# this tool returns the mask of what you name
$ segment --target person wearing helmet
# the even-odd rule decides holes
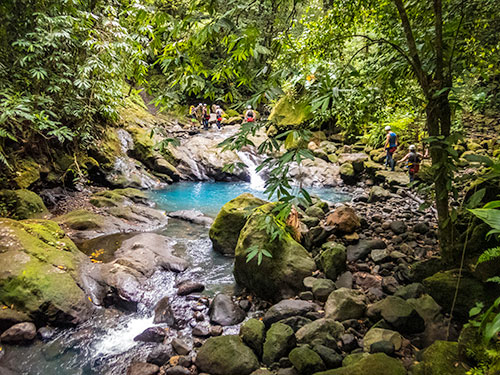
[[[221,130],[221,125],[222,117],[224,113],[224,112],[220,106],[218,104],[215,108],[216,120],[216,124],[219,130],[220,128]]]
[[[402,163],[407,162],[407,166],[409,175],[410,183],[414,182],[416,173],[418,173],[421,161],[425,156],[420,153],[418,153],[415,145],[410,145],[409,148],[409,152],[404,158],[399,161]]]
[[[209,121],[210,117],[210,112],[208,106],[207,108],[207,104],[203,104],[202,111],[202,117],[204,130],[208,130]]]
[[[249,105],[245,114],[245,121],[248,122],[254,122],[255,120],[255,112],[253,111],[251,106]]]
[[[387,132],[386,138],[385,145],[384,147],[386,151],[386,161],[385,165],[390,167],[393,172],[395,167],[395,162],[393,158],[393,155],[397,148],[398,142],[397,135],[392,131],[390,126],[386,126],[385,128],[386,134]]]

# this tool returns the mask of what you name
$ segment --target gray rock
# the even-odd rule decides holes
[[[312,276],[308,276],[304,278],[303,281],[304,286],[308,289],[312,289],[312,286],[313,284],[316,280],[316,278]]]
[[[162,366],[170,360],[170,359],[174,354],[171,348],[167,345],[159,345],[155,347],[154,347],[152,351],[148,354],[146,361],[153,364],[158,366]]]
[[[182,282],[177,285],[178,290],[177,291],[177,295],[182,296],[184,296],[192,293],[201,292],[205,289],[204,285],[198,282],[195,282],[187,280]]]
[[[175,326],[176,320],[168,297],[163,297],[156,305],[154,311],[154,317],[153,324],[165,323],[169,326]]]
[[[370,347],[370,353],[384,353],[388,355],[392,355],[394,353],[395,349],[394,345],[392,342],[388,341],[380,341],[373,343]]]
[[[36,326],[30,322],[22,322],[24,323],[19,323],[12,326],[2,333],[0,337],[0,341],[3,343],[14,344],[25,344],[29,343],[35,339],[37,332]]]
[[[322,318],[307,324],[298,330],[295,335],[296,339],[299,344],[315,344],[324,345],[330,347],[335,347],[337,341],[344,332],[344,328],[342,324],[332,319],[328,319]]]
[[[230,297],[224,294],[218,294],[213,300],[210,306],[209,312],[210,322],[218,324],[222,326],[228,326],[237,324],[243,321],[246,316],[245,311],[235,304],[233,302]]]
[[[367,300],[362,291],[344,288],[340,288],[340,289],[333,291],[328,298],[325,307],[325,315],[329,318],[341,321],[349,319],[357,319],[363,316],[366,309]]]
[[[402,221],[394,221],[390,223],[390,228],[395,234],[399,235],[405,233],[407,230],[407,225]]]
[[[134,363],[129,367],[127,371],[127,375],[154,375],[158,373],[160,369],[158,366],[150,363],[141,362],[137,362],[135,363]]]
[[[319,310],[319,306],[313,303],[308,301],[296,300],[283,300],[272,306],[264,315],[263,321],[267,327],[274,323],[283,319],[294,316],[304,316],[306,313],[314,311]]]
[[[325,302],[332,291],[335,290],[335,284],[332,280],[328,279],[317,279],[314,283],[312,287],[312,292],[317,300],[322,301],[320,302]]]
[[[190,353],[191,351],[191,347],[183,340],[178,338],[174,338],[171,343],[173,349],[177,354],[182,355],[186,355]]]
[[[167,369],[165,372],[166,375],[191,375],[191,371],[188,369],[179,365],[172,367]]]
[[[431,322],[436,322],[441,320],[441,308],[431,296],[426,293],[418,298],[411,298],[407,299],[407,303],[411,305],[424,320],[426,323]]]
[[[389,259],[389,254],[387,250],[385,249],[376,249],[371,251],[370,256],[375,263],[379,263],[385,261],[388,257]]]
[[[167,333],[164,328],[156,327],[150,327],[145,330],[134,338],[134,341],[150,342],[154,342],[159,343],[163,342],[167,334]]]
[[[369,307],[366,314],[373,320],[376,321],[382,318],[399,332],[404,333],[415,333],[422,332],[425,328],[425,324],[423,320],[412,306],[404,300],[398,297],[393,296],[389,296],[383,300],[377,302]]]
[[[399,287],[397,291],[396,291],[394,295],[403,299],[407,300],[411,298],[419,298],[424,292],[424,287],[422,284],[418,283],[413,283],[408,285]]]
[[[347,246],[347,260],[353,262],[351,261],[356,261],[365,257],[374,249],[385,249],[387,245],[386,245],[384,241],[379,239],[372,240],[360,240],[358,244],[352,245]]]
[[[347,271],[340,275],[335,284],[338,289],[343,288],[345,288],[352,289],[353,281],[353,276],[351,272]]]
[[[387,344],[387,342],[391,343],[394,349],[392,350],[400,350],[402,343],[402,339],[401,335],[397,332],[390,330],[375,327],[370,329],[366,334],[363,340],[364,348],[364,352],[372,352],[372,347],[374,344],[378,344],[382,342]]]
[[[209,226],[213,224],[213,219],[205,215],[200,211],[192,209],[194,210],[182,210],[168,213],[169,217],[175,218],[183,220],[197,224]]]
[[[412,229],[414,233],[425,234],[430,230],[428,223],[422,222],[415,224]]]
[[[281,357],[287,356],[290,351],[295,345],[295,337],[294,332],[291,327],[281,323],[274,323],[267,332],[265,341],[263,347],[263,363],[269,366],[273,363],[278,361]]]
[[[342,356],[332,349],[323,345],[314,345],[313,349],[321,358],[328,369],[332,369],[340,367],[342,364],[342,360],[343,360]]]
[[[312,320],[306,317],[298,316],[294,316],[278,321],[281,323],[285,324],[289,326],[296,332],[305,325],[312,322]]]
[[[367,200],[371,203],[381,201],[388,199],[391,195],[392,194],[388,191],[379,186],[374,186],[370,189],[369,196],[369,200]]]

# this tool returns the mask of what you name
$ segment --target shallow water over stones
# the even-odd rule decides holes
[[[172,217],[165,229],[154,232],[168,238],[174,249],[173,254],[189,262],[189,268],[181,273],[158,270],[141,286],[141,298],[136,312],[126,312],[113,308],[102,308],[88,321],[73,329],[57,329],[52,339],[45,342],[38,340],[31,346],[4,346],[4,354],[0,361],[0,374],[3,368],[8,368],[19,374],[38,375],[113,375],[124,374],[132,361],[144,361],[148,355],[159,344],[134,341],[135,337],[148,328],[155,326],[167,329],[167,344],[175,337],[181,337],[191,346],[193,341],[192,329],[196,320],[195,315],[205,315],[204,321],[196,323],[199,330],[208,329],[208,307],[199,301],[200,294],[178,296],[176,284],[185,280],[196,281],[206,286],[201,296],[211,298],[220,292],[230,295],[237,292],[232,270],[234,260],[214,252],[208,234],[208,227]],[[244,192],[251,192],[262,197],[262,192],[254,192],[248,183],[179,183],[171,186],[166,190],[152,193],[152,200],[158,203],[159,207],[168,211],[196,209],[213,218],[224,203]],[[122,243],[137,234],[130,233],[105,236],[80,243],[81,250],[98,262],[111,262]],[[167,296],[179,327],[169,327],[165,324],[154,325],[153,320],[154,308],[157,302]],[[328,189],[311,191],[327,200],[334,201],[345,200],[347,196]],[[236,325],[224,327],[224,334],[236,334],[240,328]]]

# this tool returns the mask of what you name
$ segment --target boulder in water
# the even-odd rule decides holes
[[[214,375],[232,375],[236,374],[243,375],[248,375],[259,368],[259,363],[257,358],[250,348],[245,345],[239,336],[233,335],[214,337],[207,340],[201,347],[198,352],[195,363],[199,370]]]
[[[160,327],[150,327],[145,330],[134,338],[134,341],[150,342],[154,342],[159,343],[163,342],[167,334],[166,330]]]
[[[37,331],[36,327],[33,323],[29,322],[22,322],[24,323],[19,323],[11,327],[1,334],[0,340],[2,343],[15,344],[25,344],[29,343],[35,339]]]
[[[210,322],[218,324],[222,326],[228,326],[237,324],[241,322],[245,319],[246,315],[243,309],[238,306],[234,304],[230,297],[224,294],[218,294],[213,300],[210,306],[209,310]]]
[[[177,295],[181,296],[185,296],[190,294],[193,293],[201,292],[205,289],[204,285],[198,282],[187,280],[183,281],[176,285],[178,289],[177,291]]]
[[[234,275],[237,282],[259,296],[270,300],[277,301],[293,296],[305,289],[302,281],[306,276],[310,276],[316,268],[315,263],[308,252],[288,234],[284,234],[281,239],[277,238],[271,241],[270,236],[265,229],[261,228],[262,221],[271,213],[273,205],[269,204],[261,207],[251,215],[244,227],[241,231],[235,253]],[[247,263],[248,248],[258,248],[265,249],[271,254],[272,258],[264,256],[259,266],[256,257]]]
[[[127,375],[154,375],[158,373],[160,369],[157,365],[151,363],[141,362],[137,362],[135,363],[134,363],[129,367],[127,371]]]
[[[266,202],[248,193],[245,193],[230,201],[222,207],[210,229],[209,236],[213,244],[214,250],[224,255],[234,255],[241,229],[244,227],[248,217],[254,209],[265,204]]]
[[[154,311],[154,317],[153,324],[165,323],[169,326],[173,326],[176,324],[176,320],[173,311],[168,297],[163,297],[156,305]]]

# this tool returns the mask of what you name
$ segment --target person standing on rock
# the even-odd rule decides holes
[[[221,130],[221,126],[222,118],[224,112],[220,106],[218,105],[217,105],[215,110],[216,118],[216,124],[219,130],[220,128]]]
[[[425,156],[420,153],[417,152],[416,147],[415,145],[410,145],[409,148],[409,152],[404,158],[400,160],[400,164],[401,163],[407,162],[407,166],[409,175],[410,183],[414,182],[416,172],[417,173],[418,173],[421,161]]]
[[[255,120],[255,112],[253,111],[251,106],[249,105],[245,114],[245,121],[248,122],[254,122]]]
[[[204,130],[208,130],[209,121],[210,117],[210,112],[208,106],[207,108],[207,104],[203,104],[202,117]]]
[[[393,158],[393,155],[397,148],[398,144],[398,142],[397,135],[392,131],[390,126],[386,126],[385,128],[386,134],[387,132],[386,138],[385,145],[384,147],[387,153],[386,156],[386,161],[385,165],[390,167],[392,172],[393,171],[395,170],[395,162]]]

